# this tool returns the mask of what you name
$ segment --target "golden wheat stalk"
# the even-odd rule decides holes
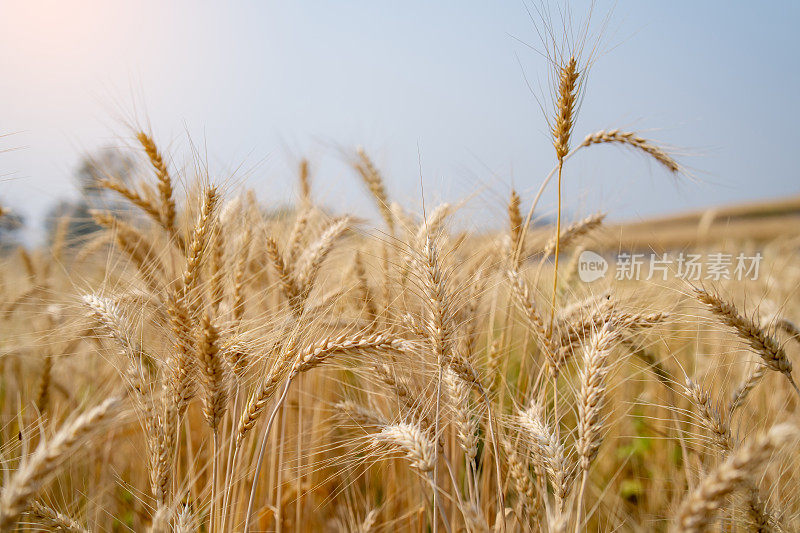
[[[111,232],[119,249],[132,261],[141,277],[153,292],[159,292],[166,275],[166,270],[155,249],[150,239],[133,226],[105,212],[93,212],[92,215],[95,222]]]
[[[701,388],[699,384],[687,377],[684,389],[700,415],[701,425],[707,429],[711,434],[715,444],[721,453],[725,455],[734,449],[735,445],[731,432],[730,426],[730,422],[721,408],[712,401],[707,391]]]
[[[699,533],[705,531],[710,527],[717,512],[724,504],[726,497],[755,477],[763,468],[775,451],[797,437],[797,428],[787,424],[774,426],[765,434],[747,443],[740,448],[718,467],[705,476],[698,486],[684,499],[679,512],[676,530],[685,533]]]
[[[182,291],[183,298],[190,298],[199,282],[200,274],[200,266],[206,253],[207,243],[212,230],[212,222],[218,199],[216,187],[209,187],[204,192],[201,207],[193,232],[189,247],[187,251],[186,264],[183,276]],[[197,306],[189,306],[190,309]]]
[[[0,496],[0,531],[9,530],[17,521],[29,503],[42,487],[57,471],[58,466],[76,452],[89,436],[100,429],[116,415],[121,402],[119,398],[110,398],[62,426],[51,438],[42,440],[31,456],[24,460],[3,487]]]
[[[375,200],[380,213],[391,234],[394,234],[395,228],[395,219],[383,179],[377,168],[362,147],[357,147],[357,152],[358,160],[354,166]]]
[[[572,244],[582,237],[590,233],[602,225],[602,223],[606,216],[606,213],[598,213],[586,217],[572,224],[562,231],[557,238],[552,238],[545,246],[542,252],[543,259],[552,256],[556,251],[557,239],[560,243],[560,248],[562,249]]]
[[[401,341],[388,335],[378,333],[367,335],[343,335],[328,338],[316,343],[301,351],[290,348],[281,357],[277,367],[264,378],[250,397],[238,425],[237,440],[241,441],[254,426],[263,411],[276,391],[279,384],[283,381],[288,385],[294,377],[315,367],[320,365],[332,357],[371,352],[394,351],[403,350],[403,345]]]
[[[173,184],[165,162],[154,141],[151,136],[143,132],[137,133],[137,139],[145,151],[156,174],[161,204],[161,221],[164,227],[175,237],[179,237],[175,231],[176,205],[173,196]],[[181,239],[177,240],[182,243]]]
[[[53,358],[53,354],[45,353],[43,359],[41,377],[39,383],[36,405],[38,411],[41,415],[46,411],[49,403],[51,378],[52,376]]]
[[[525,247],[522,241],[524,237],[523,228],[523,221],[520,209],[521,198],[516,191],[512,189],[507,209],[509,222],[509,235],[512,254],[512,267],[515,271],[519,268],[521,261],[521,255],[519,252]]]
[[[471,384],[465,381],[449,367],[445,372],[443,377],[447,387],[448,396],[457,432],[458,443],[470,464],[474,461],[478,453],[479,440],[478,435],[479,423],[477,418],[470,411],[470,395],[472,388]]]
[[[163,224],[163,219],[161,211],[158,205],[154,203],[151,199],[145,197],[136,191],[128,187],[116,178],[103,178],[97,183],[102,187],[117,193],[145,212],[149,216],[158,224]]]
[[[530,446],[533,452],[532,458],[545,471],[551,484],[559,512],[564,511],[565,501],[572,488],[572,467],[569,463],[563,445],[555,433],[546,422],[542,408],[532,402],[528,408],[517,412],[516,419],[524,439]]]
[[[792,364],[780,343],[756,322],[740,314],[733,304],[724,300],[719,296],[701,288],[695,288],[695,297],[704,304],[725,324],[732,328],[741,339],[746,342],[753,352],[758,355],[769,369],[784,374],[800,397],[800,392],[792,376]]]
[[[506,459],[508,466],[508,470],[511,477],[518,496],[528,513],[534,514],[538,511],[539,505],[537,498],[537,493],[528,468],[512,443],[507,439],[503,439],[501,442],[506,455]]]
[[[269,259],[278,275],[279,280],[281,284],[280,286],[287,301],[291,303],[296,301],[300,294],[300,290],[293,278],[291,271],[288,266],[283,260],[283,256],[276,241],[272,237],[267,237],[266,242],[266,251]]]
[[[607,389],[606,379],[609,369],[609,355],[616,342],[620,340],[621,334],[617,324],[609,322],[593,335],[584,357],[584,365],[580,375],[580,389],[578,401],[578,436],[576,444],[576,450],[580,459],[580,468],[585,474],[589,470],[591,463],[597,454],[602,440],[602,431],[603,421],[601,416]]]
[[[216,432],[227,407],[228,394],[226,368],[219,352],[219,332],[217,328],[212,322],[208,314],[204,314],[199,328],[198,351],[203,387],[205,391],[203,412],[207,422],[214,432]]]
[[[354,423],[361,427],[375,427],[387,425],[389,422],[378,412],[352,400],[347,400],[335,404],[334,407],[339,414],[346,420]]]
[[[250,398],[237,430],[237,449],[248,431],[252,428],[274,392],[277,381],[284,372],[286,376],[282,395],[277,401],[265,426],[257,459],[254,480],[258,479],[262,466],[267,443],[267,438],[276,414],[285,401],[290,385],[295,377],[322,364],[332,357],[369,353],[380,353],[388,351],[402,351],[404,342],[392,336],[384,334],[365,335],[341,335],[337,337],[328,337],[320,343],[313,345],[298,353],[292,347],[282,356],[278,372],[271,372],[269,378]],[[244,532],[249,531],[257,485],[253,481],[245,517]]]
[[[370,438],[377,444],[387,445],[402,452],[409,461],[412,467],[425,474],[433,471],[435,466],[436,444],[419,426],[407,423],[398,423],[384,426],[378,433],[371,434]]]
[[[580,75],[577,58],[573,56],[563,65],[558,67],[557,86],[556,114],[551,133],[558,160],[562,162],[569,152],[570,138],[573,130],[578,98],[579,81]]]
[[[33,501],[28,511],[29,514],[34,517],[42,524],[59,531],[66,531],[76,533],[88,533],[88,529],[80,524],[78,521],[67,515],[50,507],[39,501]]]
[[[169,367],[170,379],[168,384],[173,400],[176,413],[179,417],[183,415],[195,393],[193,377],[195,369],[194,360],[194,349],[195,341],[193,333],[194,329],[190,316],[190,312],[184,303],[184,298],[178,289],[168,295],[166,304],[173,340],[174,348],[171,355]]]
[[[633,132],[625,132],[615,129],[613,130],[603,130],[587,135],[581,146],[586,147],[596,144],[609,143],[618,143],[639,150],[653,158],[671,172],[678,173],[680,168],[677,162],[663,149]]]
[[[728,410],[731,415],[739,408],[750,393],[765,376],[769,369],[767,365],[759,363],[750,371],[744,381],[736,388],[732,394]]]
[[[351,219],[348,215],[333,220],[314,243],[309,246],[297,260],[296,268],[293,272],[296,285],[302,288],[301,293],[303,300],[307,299],[309,294],[313,287],[322,264],[331,252],[336,241],[341,238],[350,227]]]
[[[552,329],[555,312],[556,297],[557,293],[562,210],[562,178],[564,162],[569,152],[570,139],[574,126],[575,113],[577,109],[580,73],[576,57],[572,56],[566,64],[558,65],[558,82],[556,94],[556,116],[551,128],[551,132],[558,162],[557,203],[557,217],[555,235],[553,286],[549,329]]]
[[[547,327],[535,304],[530,288],[519,273],[512,271],[508,271],[507,276],[510,282],[513,296],[518,307],[522,311],[530,326],[540,343],[540,347],[544,353],[551,376],[558,376],[563,360],[561,345],[554,335],[553,330]]]

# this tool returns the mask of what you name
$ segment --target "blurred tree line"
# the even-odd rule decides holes
[[[11,247],[14,247],[18,241],[18,234],[23,229],[25,221],[21,215],[5,207],[0,207],[0,253]]]
[[[59,200],[47,213],[43,222],[48,244],[52,242],[61,224],[66,244],[70,246],[86,241],[89,236],[101,229],[92,219],[91,213],[92,209],[110,209],[114,210],[127,209],[125,205],[109,195],[107,191],[99,186],[99,181],[104,178],[114,178],[127,184],[133,181],[137,166],[135,161],[131,156],[116,148],[105,148],[84,156],[77,165],[73,176],[79,197]],[[14,211],[13,206],[4,205],[5,212],[0,218],[0,253],[21,245],[20,236],[26,222],[22,216]]]

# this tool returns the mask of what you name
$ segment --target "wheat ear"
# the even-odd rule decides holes
[[[196,533],[198,530],[196,517],[190,506],[187,504],[182,506],[180,511],[177,514],[175,521],[174,533]]]
[[[356,252],[353,268],[356,279],[359,296],[366,319],[370,325],[370,327],[374,326],[378,316],[378,312],[372,292],[370,288],[365,266],[359,252]]]
[[[576,444],[576,450],[580,459],[581,470],[586,473],[597,454],[602,440],[602,420],[601,415],[606,393],[606,377],[609,370],[608,357],[615,343],[619,340],[621,335],[615,324],[607,323],[593,335],[584,357],[584,365],[580,375],[581,387],[578,402],[578,438]]]
[[[434,208],[430,213],[425,220],[420,223],[415,236],[415,244],[421,249],[425,247],[428,240],[434,239],[441,233],[444,225],[452,211],[452,206],[448,203],[442,203]]]
[[[225,266],[225,247],[226,243],[224,227],[221,223],[217,225],[217,230],[212,237],[212,249],[210,271],[209,293],[211,309],[213,313],[217,313],[224,297],[225,289],[225,275],[226,271]]]
[[[242,319],[245,312],[245,289],[246,283],[245,274],[250,255],[251,243],[251,231],[248,225],[243,235],[240,248],[237,254],[233,273],[232,310],[234,321],[238,324]]]
[[[246,407],[240,419],[237,432],[237,441],[241,441],[254,426],[275,392],[279,384],[285,380],[287,384],[297,375],[318,366],[331,357],[360,353],[402,350],[402,341],[383,334],[363,335],[344,335],[326,339],[299,352],[291,348],[281,357],[281,362],[262,381],[250,397]]]
[[[50,395],[50,388],[52,375],[53,359],[53,355],[49,353],[45,353],[43,359],[41,377],[40,377],[36,404],[38,412],[42,414],[46,411],[49,403]]]
[[[36,517],[39,521],[48,526],[59,531],[66,531],[76,533],[88,533],[89,530],[83,526],[73,518],[50,507],[38,501],[34,501],[31,505],[28,511],[32,516]]]
[[[173,197],[173,184],[165,162],[154,141],[150,135],[140,131],[137,135],[137,139],[145,151],[155,172],[158,183],[158,188],[161,204],[161,218],[162,224],[170,233],[174,237],[179,237],[175,229],[176,209],[175,201]],[[181,239],[177,240],[182,243]]]
[[[373,443],[387,445],[402,451],[412,466],[420,472],[424,474],[434,471],[436,443],[426,435],[418,425],[407,423],[385,425],[380,432],[370,435]]]
[[[445,370],[443,378],[446,385],[451,408],[457,433],[458,442],[469,463],[474,462],[478,452],[478,421],[470,411],[470,394],[472,389],[471,384],[462,379],[456,372],[449,368]]]
[[[394,234],[395,228],[395,219],[383,179],[377,168],[361,146],[357,150],[358,161],[356,162],[355,167],[360,176],[374,198],[380,213],[391,233]]]
[[[426,478],[430,484],[435,495],[440,490],[435,477],[435,473],[437,461],[438,447],[433,439],[428,436],[418,425],[409,423],[397,423],[384,426],[381,431],[370,435],[370,439],[375,447],[384,446],[403,454],[413,468]],[[434,498],[434,508],[438,510],[448,532],[451,531],[445,511],[439,499]]]
[[[71,217],[67,216],[63,216],[58,219],[54,233],[51,248],[52,255],[55,261],[59,262],[63,262],[64,258],[64,252],[69,243],[67,242],[69,235],[70,226],[72,222]]]
[[[193,379],[194,367],[194,348],[195,340],[193,334],[194,330],[189,310],[184,303],[186,299],[181,295],[179,290],[174,290],[167,299],[167,311],[170,321],[170,326],[173,336],[174,348],[169,367],[170,373],[170,380],[169,385],[177,415],[182,416],[194,395],[195,389]]]
[[[710,472],[684,500],[680,509],[676,530],[685,533],[699,533],[707,530],[712,523],[716,513],[723,505],[726,497],[757,475],[777,449],[797,437],[797,428],[785,424],[772,427],[766,434],[743,445],[716,469]]]
[[[336,403],[334,407],[337,411],[344,419],[355,423],[362,427],[369,427],[382,426],[388,424],[387,420],[378,412],[352,400],[348,400]]]
[[[36,280],[38,276],[37,270],[33,258],[26,248],[22,246],[20,246],[17,248],[20,260],[27,276],[29,278],[32,280]]]
[[[732,394],[728,410],[731,415],[738,409],[750,393],[764,377],[769,370],[768,366],[758,363],[755,367],[751,369],[744,381],[736,388]]]
[[[566,499],[571,489],[572,470],[567,461],[564,448],[554,432],[545,421],[541,408],[534,403],[528,408],[518,412],[516,418],[518,423],[522,430],[522,435],[532,448],[534,461],[546,472],[552,486],[559,512],[563,511]]]
[[[511,243],[512,262],[512,266],[515,270],[519,268],[521,261],[521,254],[523,246],[522,240],[524,236],[522,231],[523,221],[520,209],[521,198],[517,192],[512,189],[507,209],[509,221],[509,235]]]
[[[299,290],[292,276],[291,271],[284,261],[281,252],[277,243],[273,238],[267,236],[266,243],[266,249],[267,255],[278,275],[280,286],[287,301],[294,307],[299,296]]]
[[[560,233],[558,239],[562,249],[566,247],[601,226],[603,221],[606,217],[606,213],[598,213],[589,216],[572,224]],[[546,244],[542,253],[543,258],[547,258],[556,252],[556,239],[555,237]]]
[[[207,242],[212,229],[212,221],[218,198],[216,187],[210,187],[205,190],[201,207],[193,232],[190,246],[187,251],[186,264],[183,276],[182,293],[184,298],[190,298],[199,281],[200,273],[200,266],[206,252]]]
[[[167,506],[170,501],[172,486],[173,465],[175,457],[177,440],[177,434],[170,425],[176,423],[173,419],[174,414],[168,408],[164,413],[146,412],[145,416],[149,454],[149,461],[151,490],[159,507]]]
[[[779,342],[754,321],[740,314],[733,304],[724,300],[717,295],[700,288],[695,288],[695,297],[704,304],[724,323],[734,330],[762,360],[764,364],[772,370],[784,374],[800,396],[800,392],[792,376],[792,364]]]
[[[237,436],[237,450],[243,438],[254,425],[275,390],[275,384],[284,371],[286,376],[283,392],[276,402],[265,426],[258,455],[245,517],[244,532],[249,532],[257,486],[256,481],[260,473],[266,449],[269,433],[276,415],[286,398],[293,379],[299,374],[310,370],[323,363],[331,357],[367,352],[380,353],[390,350],[401,351],[403,347],[403,341],[383,334],[330,337],[298,354],[293,353],[295,348],[290,348],[288,353],[282,357],[278,372],[270,373],[270,379],[251,396],[244,414],[240,420]],[[291,361],[295,361],[288,368],[283,365]]]
[[[161,211],[158,205],[154,204],[149,198],[146,198],[117,179],[113,178],[103,178],[97,183],[102,187],[117,193],[142,210],[155,221],[159,225],[163,224],[163,220]]]
[[[42,440],[31,456],[24,461],[5,484],[0,495],[0,531],[7,531],[16,523],[28,504],[48,479],[53,475],[60,464],[78,450],[83,440],[115,415],[121,402],[119,398],[110,398],[61,427],[52,438]]]
[[[523,313],[539,342],[548,364],[551,376],[556,377],[559,373],[562,361],[560,344],[554,334],[553,330],[547,326],[538,311],[529,287],[518,272],[509,270],[507,274],[516,304]]]
[[[734,443],[731,432],[729,421],[722,410],[712,402],[707,391],[703,389],[695,382],[689,378],[686,379],[685,391],[695,406],[701,418],[701,423],[712,435],[717,448],[725,455],[734,449]]]
[[[559,67],[556,106],[556,115],[552,127],[553,142],[558,160],[562,161],[569,152],[570,139],[574,125],[574,118],[576,110],[580,74],[577,60],[573,55],[566,64]]]
[[[617,143],[622,144],[643,152],[652,157],[671,172],[676,173],[680,171],[680,168],[676,161],[664,150],[651,142],[639,136],[633,132],[625,132],[615,129],[613,130],[602,130],[586,136],[581,146],[586,147],[596,144],[607,143]]]
[[[735,449],[736,443],[731,433],[729,417],[731,412],[726,416],[723,410],[712,402],[708,393],[695,382],[687,377],[685,389],[700,414],[702,424],[712,435],[716,446],[724,458]],[[753,480],[745,480],[745,487],[747,491],[745,508],[752,523],[757,526],[757,531],[764,532],[771,531],[769,525],[776,522],[775,518],[771,515],[765,504],[760,498],[758,486]],[[762,364],[758,366],[765,368]]]
[[[144,236],[141,232],[129,224],[118,219],[109,213],[99,212],[93,212],[92,216],[96,223],[112,232],[115,242],[121,251],[133,262],[142,278],[147,284],[149,288],[155,292],[161,289],[161,282],[165,276],[165,268],[148,238]]]
[[[508,470],[512,480],[519,499],[525,507],[528,513],[532,514],[538,511],[537,493],[527,466],[516,450],[513,444],[507,439],[502,439],[501,443],[505,451],[508,465]]]
[[[345,216],[334,220],[323,232],[318,239],[307,248],[299,258],[294,269],[294,279],[298,287],[302,287],[301,294],[303,301],[307,298],[314,285],[317,275],[323,263],[331,251],[336,241],[344,234],[351,224],[350,217]]]
[[[380,512],[379,509],[371,509],[365,516],[363,520],[359,523],[357,528],[356,533],[374,533],[377,529],[377,524]]]
[[[228,393],[226,379],[225,367],[219,353],[219,334],[218,330],[211,320],[208,314],[204,314],[201,323],[198,342],[198,352],[203,380],[203,386],[205,390],[204,414],[207,422],[215,433],[224,414],[227,405]]]
[[[310,176],[309,163],[308,159],[304,158],[300,161],[298,175],[300,190],[300,197],[301,205],[305,211],[312,205],[311,192],[311,180]]]
[[[83,302],[88,309],[91,316],[102,332],[115,341],[125,356],[129,358],[133,364],[138,367],[143,364],[152,364],[150,357],[136,344],[132,342],[127,333],[127,328],[125,318],[119,305],[113,299],[93,294],[86,294],[81,297]]]

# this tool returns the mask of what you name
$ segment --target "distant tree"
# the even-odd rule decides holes
[[[117,199],[109,196],[108,191],[99,186],[99,181],[104,178],[112,178],[129,184],[135,175],[136,165],[134,159],[120,150],[113,148],[104,148],[96,153],[83,157],[77,166],[74,177],[80,195],[77,200],[63,199],[53,206],[46,216],[45,227],[49,243],[53,240],[61,219],[68,219],[65,237],[67,243],[79,242],[89,235],[102,229],[92,219],[91,210],[100,208],[117,210],[125,209]]]
[[[90,212],[92,208],[86,200],[82,198],[78,200],[64,199],[59,201],[48,211],[45,221],[45,228],[49,243],[53,242],[59,223],[63,219],[67,219],[66,231],[64,236],[68,244],[79,242],[87,236],[101,229],[93,220]]]
[[[79,163],[75,173],[75,179],[82,196],[90,203],[104,196],[106,190],[99,186],[100,179],[113,178],[125,183],[129,183],[137,167],[132,157],[116,148],[105,148],[100,150],[95,154],[85,156]]]
[[[24,218],[20,215],[0,206],[0,253],[4,253],[13,248],[19,245],[19,234],[24,226]]]

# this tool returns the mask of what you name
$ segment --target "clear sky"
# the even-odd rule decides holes
[[[338,209],[362,209],[371,205],[354,173],[343,164],[343,152],[363,144],[384,171],[392,197],[418,207],[420,161],[427,202],[453,201],[472,195],[468,216],[478,226],[500,222],[512,184],[528,202],[555,160],[542,113],[525,79],[534,86],[547,81],[547,62],[526,44],[540,45],[522,0],[276,2],[178,0],[137,2],[0,0],[0,135],[0,174],[0,200],[34,218],[59,197],[74,193],[70,177],[81,154],[103,146],[129,144],[129,122],[149,123],[159,143],[172,151],[177,167],[190,160],[192,143],[206,155],[215,179],[230,184],[246,182],[265,200],[290,200],[294,184],[294,161],[303,154],[312,160],[317,198]],[[800,123],[797,27],[800,22],[800,2],[654,1],[620,0],[615,5],[598,0],[595,9],[600,16],[614,9],[604,40],[606,46],[591,71],[575,136],[604,128],[634,129],[677,148],[697,181],[678,183],[641,157],[605,145],[574,158],[564,180],[567,204],[574,215],[601,208],[615,219],[629,219],[710,205],[799,194],[796,127]],[[586,2],[571,3],[574,16],[584,14]],[[553,209],[552,195],[543,207]]]

